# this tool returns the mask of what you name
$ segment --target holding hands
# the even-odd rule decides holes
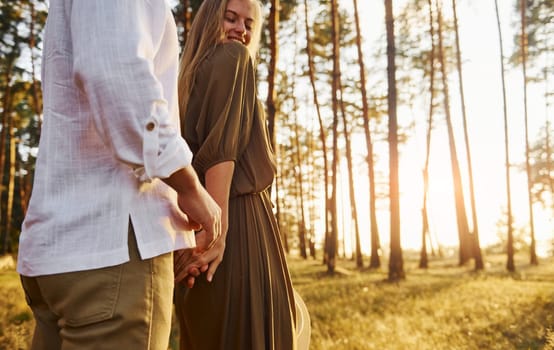
[[[206,273],[206,279],[211,282],[217,268],[222,261],[225,247],[225,241],[226,235],[221,235],[208,245],[207,249],[203,248],[208,240],[206,230],[202,230],[196,234],[197,247],[192,249],[179,250],[174,252],[174,274],[176,283],[184,282],[189,288],[193,287],[195,280],[202,273]]]
[[[234,167],[234,161],[224,161],[213,166],[206,171],[205,178],[207,192],[204,193],[220,208],[221,220],[217,222],[218,226],[218,231],[213,227],[213,223],[209,220],[205,223],[197,220],[191,213],[197,214],[198,211],[191,210],[190,206],[199,203],[187,196],[179,196],[178,201],[180,208],[189,216],[191,228],[198,229],[202,229],[196,233],[196,242],[197,246],[195,249],[183,250],[174,253],[174,266],[175,282],[178,283],[184,280],[189,288],[192,288],[195,280],[200,274],[205,272],[207,280],[211,282],[216,271],[223,259],[228,223],[228,207],[230,186]],[[201,225],[194,226],[195,222]]]

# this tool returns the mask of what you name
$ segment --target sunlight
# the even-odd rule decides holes
[[[443,147],[433,150],[430,166],[430,175],[428,201],[429,232],[432,241],[444,247],[457,247],[458,237],[449,153],[447,148]],[[402,147],[400,168],[401,212],[401,239],[403,249],[421,249],[423,182],[422,177],[422,153],[412,140]],[[505,215],[506,201],[503,165],[494,162],[474,169],[477,215],[481,248],[500,243],[500,233],[505,235],[506,227],[498,227],[498,223]],[[350,256],[354,247],[355,232],[351,219],[346,160],[343,160],[339,174],[338,203],[340,209],[339,220],[339,250]],[[356,199],[362,248],[364,254],[370,254],[369,194],[366,163],[355,164],[354,174]],[[514,222],[514,231],[521,232],[527,237],[529,233],[528,225],[529,221],[525,177],[521,172],[512,169],[512,203]],[[552,250],[552,229],[554,223],[549,211],[535,204],[534,212],[537,252],[538,256],[544,256]],[[390,236],[389,226],[388,199],[379,199],[377,205],[377,218],[382,246],[387,250]],[[469,227],[472,231],[470,198],[468,193],[464,193],[465,204]],[[363,149],[362,138],[354,138],[355,148],[360,153]],[[323,224],[318,226],[318,239],[323,239]],[[465,187],[467,187],[466,170],[462,169]]]

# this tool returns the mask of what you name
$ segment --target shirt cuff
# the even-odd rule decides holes
[[[156,120],[153,118],[147,122],[145,129],[143,148],[143,152],[144,166],[134,169],[134,174],[138,177],[141,182],[149,182],[154,178],[167,178],[176,171],[191,164],[193,155],[185,140],[177,134],[168,143],[163,150],[159,150],[159,128]]]

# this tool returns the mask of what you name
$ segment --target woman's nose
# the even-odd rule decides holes
[[[241,21],[237,21],[237,26],[236,24],[235,30],[241,34],[242,35],[244,35],[246,31],[246,27],[244,23]]]

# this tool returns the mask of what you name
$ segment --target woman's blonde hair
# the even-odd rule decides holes
[[[198,68],[203,60],[212,53],[215,48],[221,41],[224,36],[223,25],[224,16],[227,6],[229,0],[205,0],[202,3],[193,21],[181,56],[178,80],[178,87],[180,115],[183,116],[186,111],[188,101],[195,79]],[[253,61],[255,63],[260,44],[262,25],[262,20],[261,5],[258,0],[250,0],[254,6],[255,12],[254,24],[255,23],[248,48]]]

